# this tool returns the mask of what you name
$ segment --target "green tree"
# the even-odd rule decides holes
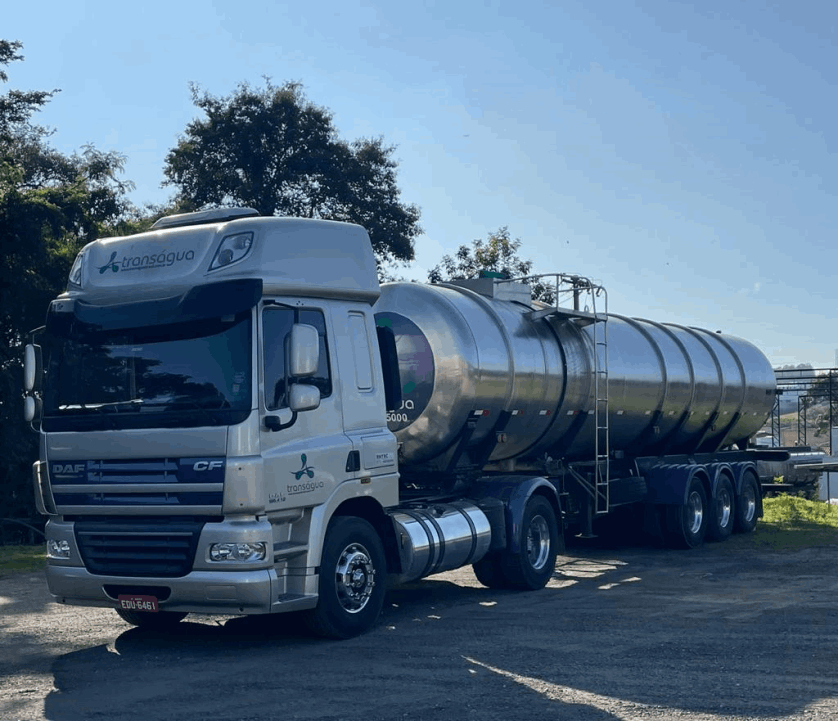
[[[189,123],[183,136],[167,156],[164,171],[167,184],[177,186],[181,207],[188,209],[241,205],[253,207],[264,215],[295,216],[353,222],[366,227],[380,265],[413,260],[415,239],[421,232],[418,207],[402,203],[396,180],[398,164],[393,156],[395,147],[384,143],[382,137],[347,142],[339,138],[329,111],[308,101],[300,84],[290,82],[278,87],[267,80],[264,88],[257,89],[244,82],[228,97],[216,97],[192,85],[192,100],[205,116]]]
[[[519,239],[512,239],[506,225],[487,235],[487,240],[476,239],[469,245],[460,245],[454,255],[444,255],[440,263],[428,272],[429,282],[436,283],[454,280],[478,278],[481,271],[488,271],[501,274],[504,278],[524,278],[532,275],[532,261],[520,259],[518,252],[523,242]],[[546,303],[553,303],[554,291],[548,284],[538,281],[532,283],[533,298]]]
[[[32,463],[37,456],[36,436],[23,424],[21,355],[27,332],[43,323],[48,302],[64,289],[69,269],[79,248],[117,225],[131,210],[126,195],[130,185],[118,179],[124,160],[119,154],[100,152],[91,146],[71,155],[63,155],[48,145],[50,131],[32,123],[32,117],[55,92],[11,90],[0,96],[0,253],[4,259],[0,267],[0,428],[0,518],[36,519],[30,480]],[[20,42],[0,41],[0,68],[22,59]],[[0,80],[8,82],[6,71],[0,71]],[[7,538],[10,532],[5,525],[0,530]]]

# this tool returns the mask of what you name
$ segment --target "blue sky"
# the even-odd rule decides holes
[[[838,224],[838,3],[725,1],[519,2],[362,3],[160,2],[47,2],[4,7],[3,39],[23,41],[25,61],[8,67],[11,89],[62,89],[37,120],[55,129],[54,145],[67,153],[87,143],[127,155],[125,178],[135,182],[134,202],[164,202],[173,191],[161,187],[164,157],[197,111],[190,101],[189,81],[215,94],[229,94],[239,81],[302,81],[311,100],[330,109],[344,139],[382,135],[397,147],[402,198],[421,207],[424,233],[416,243],[416,263],[403,274],[420,279],[445,254],[506,224],[538,272],[564,271],[590,276],[607,286],[611,312],[722,330],[754,341],[777,364],[807,362],[821,368],[837,364]]]

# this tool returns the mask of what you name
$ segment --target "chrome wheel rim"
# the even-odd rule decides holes
[[[529,525],[526,540],[526,550],[529,563],[534,570],[539,571],[543,569],[546,564],[550,554],[550,537],[549,526],[546,519],[540,515],[536,515],[532,519]]]
[[[691,534],[696,534],[700,531],[702,524],[704,510],[701,495],[696,491],[690,493],[687,504],[688,522],[688,529]]]
[[[720,528],[725,528],[729,526],[731,519],[733,505],[730,490],[726,487],[720,491],[716,500],[716,511],[718,522]]]
[[[750,483],[746,483],[742,493],[743,513],[744,520],[748,523],[752,521],[756,513],[756,496],[753,485]]]
[[[357,613],[363,610],[368,603],[375,585],[375,569],[369,553],[365,547],[358,543],[352,543],[344,549],[339,558],[336,569],[336,587],[338,600],[342,608],[349,613]]]

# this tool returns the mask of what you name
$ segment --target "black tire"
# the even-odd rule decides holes
[[[555,512],[548,500],[542,496],[533,496],[527,503],[521,524],[519,544],[521,549],[520,553],[503,552],[500,556],[500,569],[508,587],[523,590],[538,590],[545,586],[554,573],[556,560],[563,538],[559,533]]]
[[[319,598],[317,606],[303,615],[305,623],[312,632],[322,637],[344,639],[364,633],[374,625],[382,609],[386,590],[386,561],[382,542],[372,525],[363,519],[349,516],[333,517],[326,534],[320,568]]]
[[[474,573],[478,581],[483,585],[492,589],[500,589],[509,588],[509,583],[504,574],[501,561],[501,554],[497,552],[491,552],[479,561],[472,565]]]
[[[750,533],[755,529],[759,513],[760,497],[760,488],[756,478],[752,472],[746,472],[743,478],[740,494],[736,498],[735,520],[734,527],[737,533]]]
[[[687,499],[685,504],[666,506],[666,527],[668,544],[673,547],[680,548],[696,548],[702,545],[707,531],[708,523],[708,508],[707,495],[703,485],[699,479],[693,478],[690,482],[687,492]]]
[[[173,628],[188,615],[186,612],[155,612],[133,611],[118,608],[114,610],[123,620],[131,625],[147,630],[167,630]]]
[[[715,496],[709,505],[708,512],[708,538],[719,541],[725,540],[732,534],[735,522],[735,511],[736,507],[733,483],[727,476],[722,476],[717,483]]]

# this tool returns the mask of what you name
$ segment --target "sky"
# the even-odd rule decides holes
[[[162,186],[164,158],[198,111],[190,101],[190,82],[215,95],[229,95],[239,83],[301,81],[310,100],[331,109],[338,132],[345,140],[381,136],[396,147],[402,201],[420,206],[423,235],[416,240],[416,261],[400,274],[422,280],[443,255],[506,225],[537,272],[569,272],[590,277],[607,288],[609,312],[724,331],[751,340],[777,365],[809,363],[818,368],[838,366],[838,237],[838,2],[704,0],[694,3],[658,0],[518,2],[342,2],[290,3],[193,1],[125,3],[43,0],[37,4],[6,3],[1,38],[22,41],[25,60],[8,66],[9,89],[60,91],[36,119],[54,130],[53,145],[67,154],[89,144],[126,155],[125,178],[136,184],[131,199],[137,204],[166,202],[174,189]]]

